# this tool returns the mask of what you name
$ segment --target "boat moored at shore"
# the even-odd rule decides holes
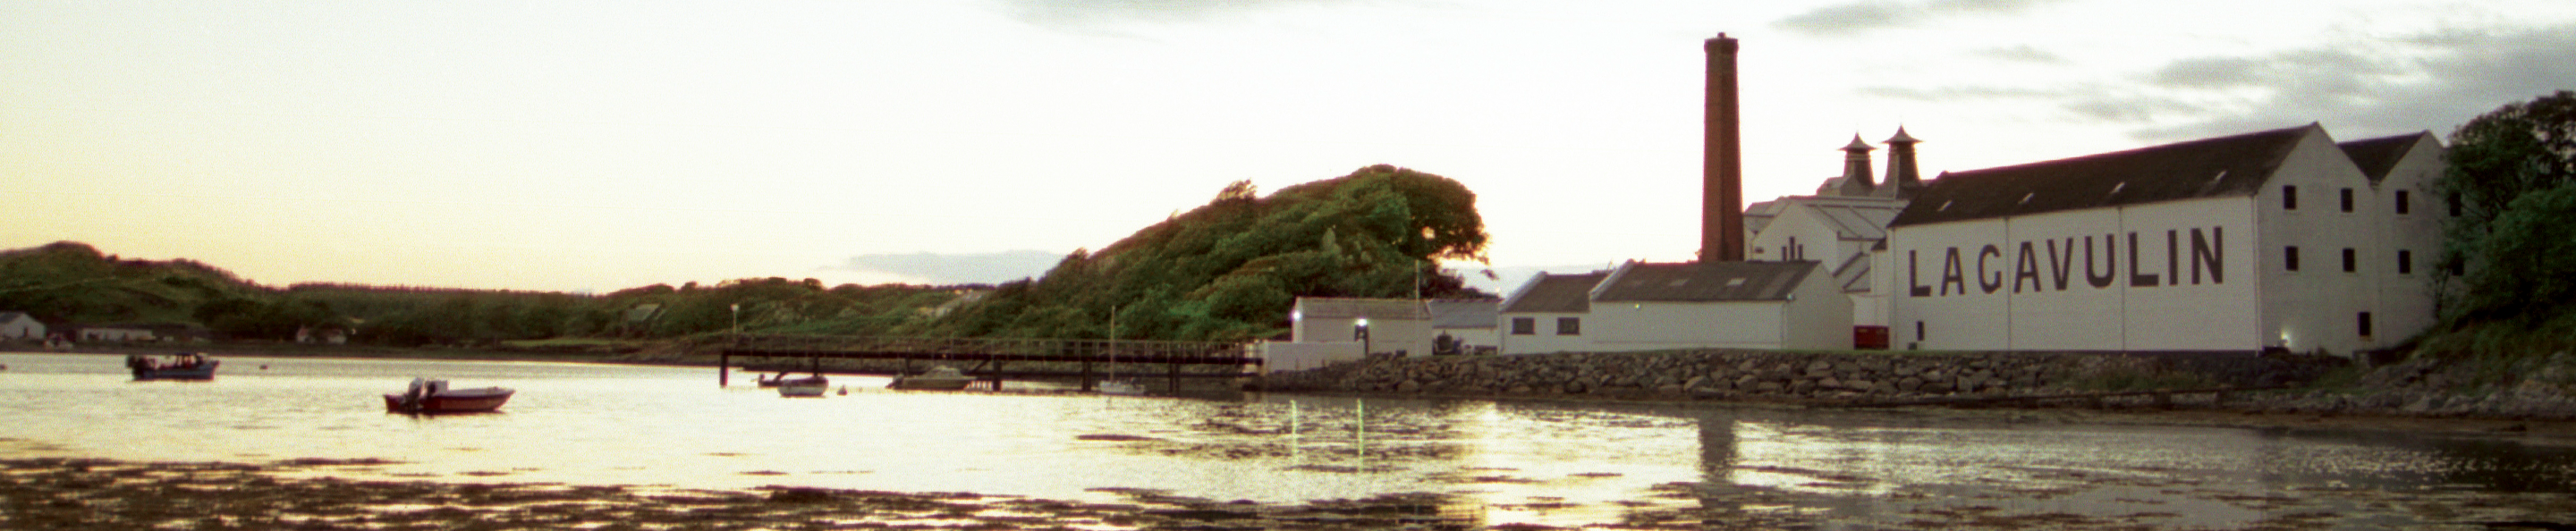
[[[515,394],[514,390],[498,387],[490,387],[467,389],[450,389],[446,380],[420,379],[416,378],[404,393],[391,393],[383,395],[389,412],[425,414],[493,412],[506,403]]]
[[[891,389],[914,390],[961,390],[968,386],[973,380],[954,367],[941,365],[919,374],[897,376],[887,387]]]

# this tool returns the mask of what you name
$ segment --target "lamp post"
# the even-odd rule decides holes
[[[733,342],[738,345],[741,343],[739,323],[739,303],[734,303],[729,305],[731,317],[731,324],[730,326],[733,338]]]
[[[1364,358],[1372,354],[1369,328],[1369,320],[1364,317],[1357,319],[1354,331],[1356,338],[1362,341],[1363,345],[1363,356]]]

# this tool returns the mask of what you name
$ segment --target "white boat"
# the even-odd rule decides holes
[[[1094,383],[1094,389],[1098,394],[1109,395],[1142,395],[1146,393],[1144,387],[1131,381],[1123,380],[1101,380]]]
[[[823,376],[819,374],[804,378],[781,379],[776,387],[782,397],[822,397],[829,388],[829,380]]]
[[[942,365],[916,375],[900,375],[887,387],[891,389],[924,390],[962,390],[973,381],[953,367]]]

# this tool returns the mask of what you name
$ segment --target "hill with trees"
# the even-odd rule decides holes
[[[1210,203],[1147,227],[1096,252],[1075,251],[1042,277],[1000,285],[825,285],[814,279],[761,278],[632,288],[603,295],[320,283],[274,287],[258,285],[222,269],[189,260],[126,260],[74,241],[0,253],[0,310],[24,311],[52,325],[138,325],[203,331],[218,340],[291,341],[303,330],[348,330],[355,342],[390,346],[467,345],[560,338],[668,339],[709,336],[735,329],[759,333],[1078,338],[1108,338],[1113,309],[1122,338],[1236,340],[1268,336],[1283,331],[1296,296],[1423,297],[1479,296],[1437,260],[1482,260],[1486,237],[1470,191],[1451,179],[1382,165],[1340,177],[1288,187],[1261,198],[1247,181],[1230,184]]]

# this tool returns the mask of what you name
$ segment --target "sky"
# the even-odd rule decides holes
[[[582,292],[746,278],[816,278],[830,284],[995,282],[1038,275],[1075,248],[1098,249],[1248,179],[1265,192],[1385,163],[1457,179],[1478,195],[1492,264],[1453,264],[1465,270],[1577,272],[1626,260],[1687,261],[1697,251],[1705,38],[1739,38],[1747,200],[1806,194],[1842,168],[1840,148],[1856,136],[1876,144],[1902,126],[1916,138],[1925,176],[2319,122],[2339,140],[2452,129],[2475,114],[2576,85],[2576,1],[1656,0],[938,0],[537,2],[448,0],[436,2],[0,2],[0,250],[79,240],[125,258],[200,260],[269,286],[311,282]]]

